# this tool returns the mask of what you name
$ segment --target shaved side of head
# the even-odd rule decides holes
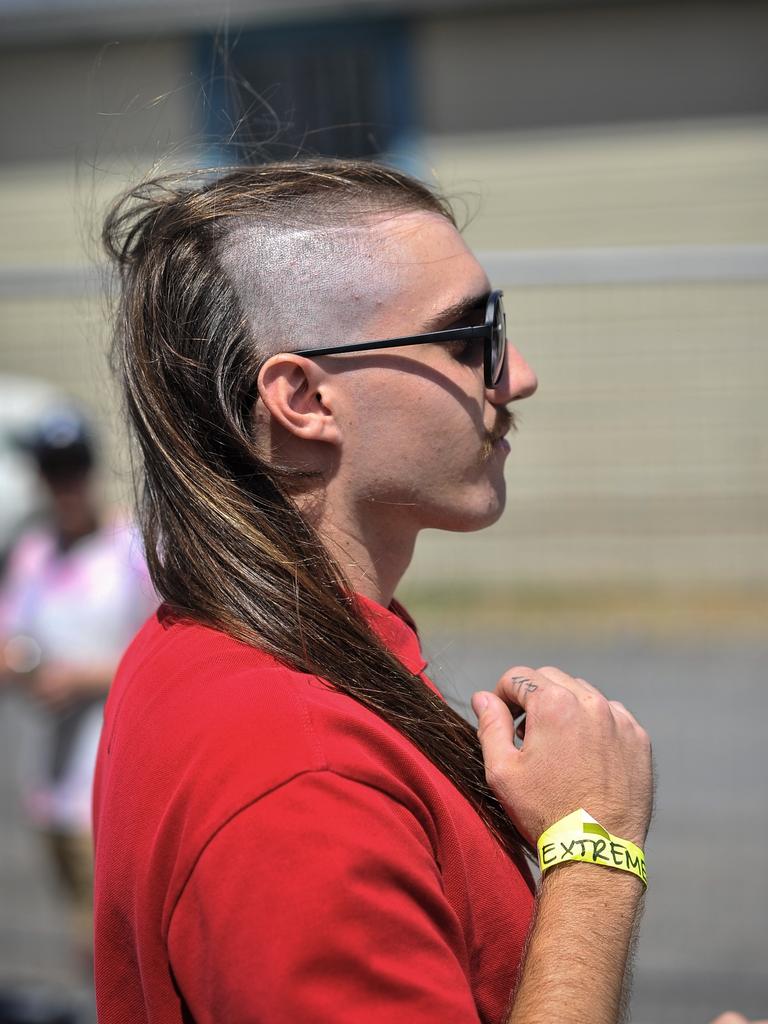
[[[362,217],[338,218],[335,223],[310,224],[280,224],[268,219],[240,218],[219,245],[218,258],[236,292],[250,326],[255,346],[266,357],[281,351],[316,348],[366,339],[375,331],[378,315],[398,298],[407,269],[397,257],[396,240],[405,214],[391,211]]]

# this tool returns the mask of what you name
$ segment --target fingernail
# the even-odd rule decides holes
[[[475,713],[478,717],[488,706],[488,696],[483,693],[478,693],[473,695],[471,702]]]

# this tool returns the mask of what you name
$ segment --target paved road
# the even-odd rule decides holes
[[[490,637],[482,644],[427,635],[425,642],[433,674],[446,694],[462,703],[474,689],[490,686],[510,664],[555,664],[594,683],[632,709],[649,731],[654,742],[658,779],[657,810],[647,849],[651,883],[636,965],[632,1019],[639,1024],[704,1024],[719,1011],[732,1006],[750,1014],[768,1017],[768,759],[765,752],[768,711],[768,646],[718,643],[710,639],[685,644],[653,646],[635,639],[583,646],[554,638]]]
[[[629,705],[647,726],[655,742],[659,783],[656,821],[647,851],[652,880],[637,961],[633,1018],[636,1024],[703,1024],[731,1005],[753,1016],[768,1015],[768,765],[765,736],[768,713],[768,645],[718,643],[710,638],[686,644],[653,646],[631,638],[584,646],[554,637],[446,638],[434,633],[424,636],[434,675],[449,698],[464,703],[474,688],[488,687],[509,664],[555,664],[589,679]],[[16,699],[0,697],[0,836],[3,844],[0,877],[0,981],[39,978],[53,985],[67,985],[76,975],[66,948],[64,922],[46,878],[40,852],[22,826],[13,795],[13,758],[25,720]]]

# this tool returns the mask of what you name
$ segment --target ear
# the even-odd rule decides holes
[[[286,430],[300,439],[337,444],[341,442],[341,434],[334,413],[335,399],[332,381],[313,360],[290,353],[281,353],[267,359],[259,372],[257,385],[260,398],[275,421]]]

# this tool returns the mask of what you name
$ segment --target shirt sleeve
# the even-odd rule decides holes
[[[250,805],[222,828],[202,853],[173,913],[168,938],[170,960],[178,988],[196,1024],[225,1020],[271,1024],[354,1024],[478,1024],[479,1018],[468,980],[467,953],[460,922],[444,894],[439,867],[427,837],[414,815],[397,801],[372,786],[324,770],[300,775]]]

